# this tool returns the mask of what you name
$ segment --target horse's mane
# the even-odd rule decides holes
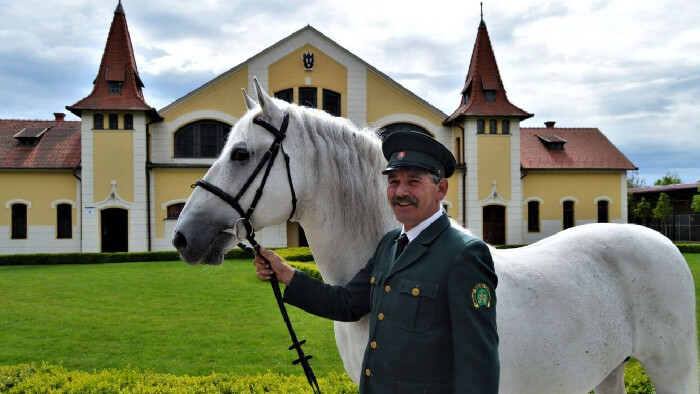
[[[313,172],[311,176],[318,181],[318,190],[330,194],[330,200],[335,202],[328,218],[341,219],[343,227],[349,230],[357,230],[370,232],[369,236],[378,240],[386,230],[386,217],[389,207],[384,193],[386,189],[386,180],[379,174],[387,166],[381,150],[381,142],[375,130],[368,128],[359,129],[347,119],[331,116],[323,111],[290,104],[287,110],[292,118],[300,125],[298,132],[303,133],[300,137],[303,142],[312,145],[315,153],[304,170]],[[359,194],[367,198],[351,199]]]

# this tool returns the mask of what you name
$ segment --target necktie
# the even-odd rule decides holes
[[[398,238],[397,242],[396,251],[394,260],[398,259],[398,258],[402,253],[409,242],[407,235],[404,233]]]

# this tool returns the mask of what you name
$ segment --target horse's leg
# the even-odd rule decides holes
[[[626,392],[624,382],[624,374],[626,363],[627,362],[623,362],[608,375],[594,390],[595,394],[625,394]]]
[[[688,357],[672,357],[673,353],[665,355],[670,357],[651,357],[646,360],[640,359],[645,371],[653,384],[657,394],[696,394],[699,392],[698,383],[698,369],[697,358],[688,360]],[[682,351],[680,353],[689,353]]]

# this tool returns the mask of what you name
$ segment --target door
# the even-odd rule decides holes
[[[101,252],[128,252],[128,210],[119,208],[109,208],[101,211]]]
[[[483,208],[483,233],[484,241],[490,244],[497,245],[504,245],[506,241],[505,232],[505,207],[500,205],[489,205],[484,207]]]

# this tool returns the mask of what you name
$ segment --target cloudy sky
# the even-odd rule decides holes
[[[700,180],[700,2],[693,0],[580,0],[574,1],[484,0],[484,15],[509,100],[535,116],[522,124],[534,128],[552,119],[561,127],[598,127],[640,168],[639,174],[650,185],[666,171],[677,172],[685,183]],[[467,0],[417,2],[373,0],[227,0],[123,0],[147,102],[159,109],[308,24],[448,114],[457,108],[479,22],[479,1]],[[2,0],[0,8],[0,119],[50,119],[91,91],[117,0]]]

